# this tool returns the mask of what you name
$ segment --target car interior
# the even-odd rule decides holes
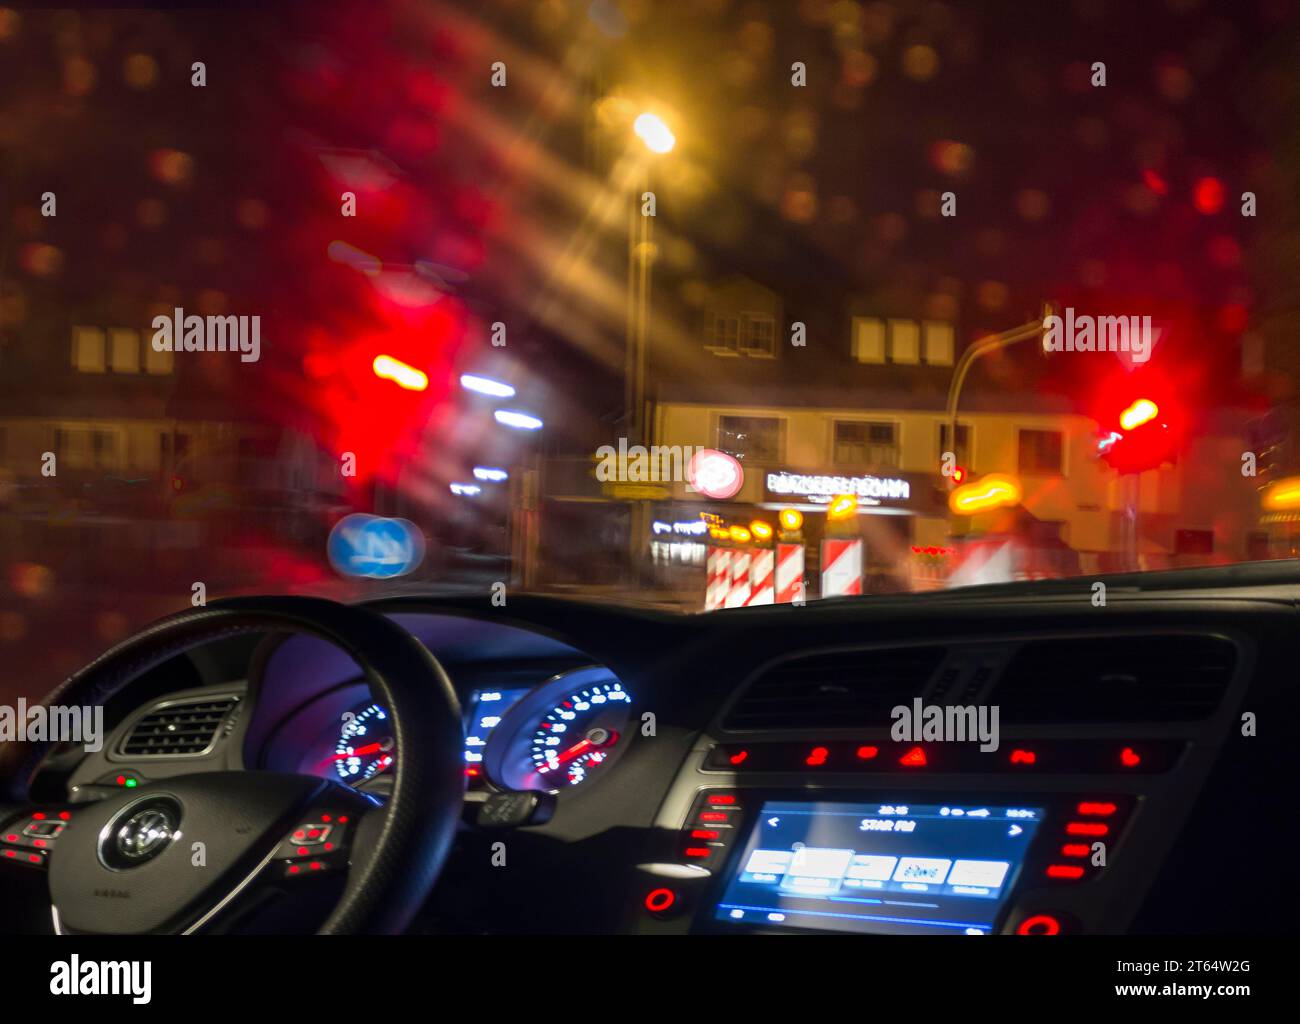
[[[246,597],[214,602],[159,621],[76,672],[46,703],[106,707],[102,749],[12,741],[0,752],[0,882],[6,931],[28,933],[752,934],[1256,934],[1285,928],[1275,900],[1248,896],[1240,882],[1288,847],[1291,774],[1281,722],[1294,721],[1298,585],[1293,562],[1016,584],[690,615],[541,596],[392,596],[351,606],[311,597]],[[958,743],[926,728],[924,708],[996,707],[998,727]]]

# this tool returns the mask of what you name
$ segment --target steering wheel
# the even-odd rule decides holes
[[[30,782],[51,745],[47,742],[8,743],[0,752],[0,821],[47,822],[49,884],[56,930],[66,934],[190,933],[212,928],[227,913],[273,891],[290,893],[314,873],[348,872],[341,894],[318,934],[383,934],[403,931],[427,897],[443,867],[458,823],[463,796],[460,710],[451,682],[435,658],[411,635],[381,614],[316,597],[231,598],[160,620],[116,646],[68,679],[46,699],[46,707],[100,705],[138,676],[175,655],[208,642],[244,633],[283,631],[310,634],[339,646],[360,666],[376,700],[387,707],[399,756],[392,793],[385,806],[337,781],[296,774],[259,771],[214,771],[146,783],[97,802],[43,810],[29,801]]]

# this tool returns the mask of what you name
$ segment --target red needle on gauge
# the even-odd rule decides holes
[[[368,754],[379,752],[384,749],[382,742],[376,742],[355,749],[349,753],[338,753],[330,756],[324,759],[323,763],[340,760],[355,756],[364,756]]]
[[[590,750],[611,746],[618,740],[618,734],[610,731],[605,739],[599,742],[594,741],[589,737],[582,740],[556,756],[556,762],[561,765],[575,759]]]

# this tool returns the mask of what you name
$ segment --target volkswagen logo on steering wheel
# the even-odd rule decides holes
[[[139,866],[158,856],[178,836],[179,810],[171,800],[154,799],[144,806],[137,804],[126,809],[101,832],[100,855],[104,865],[118,870]]]

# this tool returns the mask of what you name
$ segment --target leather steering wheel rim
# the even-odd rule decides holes
[[[272,631],[309,634],[338,646],[358,664],[376,700],[388,708],[398,752],[393,790],[385,808],[373,812],[383,817],[368,852],[353,861],[342,895],[318,934],[391,934],[403,931],[428,896],[444,864],[459,822],[463,793],[460,708],[453,688],[442,666],[422,644],[394,622],[373,611],[320,598],[283,596],[227,599],[162,619],[117,645],[68,678],[45,699],[45,706],[102,704],[138,676],[178,654],[211,641],[242,634]],[[26,803],[32,778],[51,745],[46,742],[12,742],[0,751],[0,796],[16,803]]]

